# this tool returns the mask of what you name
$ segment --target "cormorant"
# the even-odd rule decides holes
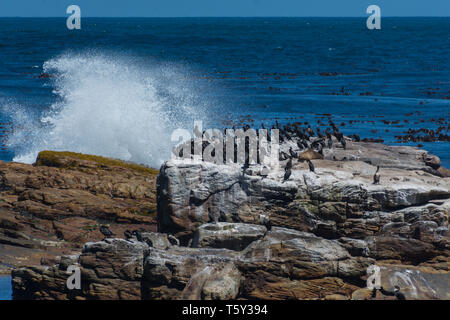
[[[228,220],[226,215],[222,210],[219,214],[219,216],[218,221],[221,222],[227,222],[227,220]]]
[[[283,183],[288,180],[291,175],[291,169],[289,169],[285,171]]]
[[[244,177],[245,172],[250,166],[249,161],[246,160],[242,168],[243,171],[242,174]]]
[[[289,159],[286,165],[285,170],[286,172],[286,170],[290,170],[292,167],[292,158],[289,158]]]
[[[332,141],[331,136],[328,140],[328,148],[331,149],[332,149],[333,142]]]
[[[380,174],[378,173],[380,168],[381,167],[377,166],[377,169],[373,177],[373,184],[379,184],[380,180]]]
[[[297,158],[298,155],[292,150],[292,147],[289,148],[289,153],[292,158]]]
[[[109,229],[107,226],[102,225],[101,227],[100,225],[99,231],[105,236],[104,240],[105,239],[109,238],[114,235]]]
[[[319,144],[318,147],[317,152],[321,154],[322,156],[323,154],[323,148],[322,144]]]
[[[344,150],[346,150],[346,141],[344,137],[342,137],[340,141]]]
[[[303,140],[302,141],[302,142],[305,148],[308,148],[306,149],[310,148],[310,144],[307,142],[310,141],[305,139]]]
[[[139,242],[143,242],[143,237],[141,231],[137,230],[135,230],[131,233],[136,236],[136,238]]]
[[[209,223],[217,224],[215,223],[217,223],[217,219],[212,212],[209,211],[208,214],[209,220],[210,218]]]
[[[152,240],[147,237],[144,238],[144,237],[142,233],[146,231],[142,229],[140,230],[134,230],[132,233],[136,238],[139,242],[145,242],[149,247],[153,247],[153,243]]]
[[[319,138],[322,138],[323,136],[320,130],[321,129],[317,127],[316,130],[317,134]]]
[[[319,142],[323,149],[324,148],[326,147],[325,141],[325,138],[321,138],[321,140]]]
[[[126,230],[125,229],[124,234],[126,240],[130,240],[133,236],[132,232],[128,230]]]
[[[307,160],[309,167],[309,168],[311,172],[315,172],[315,169],[313,163],[312,164],[311,160],[307,159]]]
[[[341,141],[343,138],[343,134],[336,130],[334,131],[333,132],[333,133],[338,141]]]
[[[288,156],[285,152],[281,151],[280,154],[280,160],[283,161],[289,158],[289,154]]]

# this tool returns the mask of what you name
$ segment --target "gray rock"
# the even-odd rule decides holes
[[[219,222],[214,224],[210,223],[200,226],[195,232],[192,245],[194,247],[201,247],[224,248],[238,251],[242,250],[254,241],[264,236],[266,231],[266,227],[252,224],[234,223]]]
[[[187,164],[177,160],[169,160],[162,166],[158,180],[158,231],[192,237],[193,232],[201,225],[210,221],[210,216],[222,217],[222,221],[261,224],[258,218],[260,214],[266,215],[274,226],[293,228],[302,231],[313,232],[330,239],[340,237],[339,227],[347,221],[349,216],[360,216],[365,212],[385,212],[387,220],[401,222],[404,215],[406,223],[414,214],[414,207],[425,205],[430,208],[418,208],[417,211],[429,210],[430,217],[425,219],[440,220],[439,225],[443,222],[444,216],[435,211],[439,205],[426,203],[432,200],[450,197],[450,180],[428,174],[416,167],[415,170],[400,169],[395,166],[381,169],[381,183],[373,186],[372,176],[376,167],[360,161],[342,162],[323,160],[315,160],[316,173],[311,172],[301,163],[294,164],[289,181],[283,182],[283,170],[272,170],[266,178],[259,175],[259,165],[253,165],[250,174],[242,174],[241,165],[216,165],[208,163]],[[404,208],[393,216],[387,213]]]

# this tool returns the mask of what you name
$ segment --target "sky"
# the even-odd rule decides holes
[[[125,0],[0,0],[0,17],[67,17],[66,8],[73,3],[81,8],[81,17],[215,17],[294,16],[318,16],[331,17],[368,16],[365,9],[370,5],[375,4],[381,7],[381,16],[450,16],[450,0]]]

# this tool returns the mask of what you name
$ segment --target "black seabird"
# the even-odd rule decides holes
[[[280,160],[283,161],[289,158],[289,157],[285,152],[281,151],[280,154]]]
[[[291,169],[288,169],[285,171],[283,183],[288,180],[291,175]]]
[[[308,140],[304,139],[303,141],[302,139],[302,142],[305,148],[310,148],[310,143],[309,145]]]
[[[143,242],[143,237],[141,231],[137,230],[135,230],[131,233],[136,236],[136,238],[139,242]]]
[[[125,229],[124,234],[126,240],[130,240],[133,236],[132,232],[128,230],[126,230]]]
[[[297,158],[298,155],[292,150],[292,147],[289,148],[289,153],[292,158]]]
[[[285,171],[288,170],[290,170],[292,167],[292,158],[289,158],[289,159],[285,167]]]
[[[322,156],[323,154],[323,148],[322,144],[319,144],[318,147],[317,152],[321,154]]]
[[[317,127],[316,129],[317,135],[319,138],[322,138],[323,136],[320,130],[321,129]]]
[[[109,238],[114,235],[109,229],[107,226],[102,225],[101,227],[100,225],[99,231],[105,236],[104,240],[105,239]]]
[[[342,137],[340,141],[344,150],[346,150],[346,141],[344,137]]]
[[[380,168],[381,167],[377,166],[377,169],[373,177],[373,184],[379,184],[380,180],[380,174],[378,173]]]
[[[328,140],[328,148],[331,149],[332,149],[333,142],[332,141],[331,136]]]
[[[307,159],[308,165],[311,172],[315,172],[315,169],[313,164],[311,160]]]
[[[227,218],[226,214],[222,211],[220,211],[218,221],[221,222],[227,222],[228,219]]]
[[[209,219],[209,223],[217,224],[215,223],[217,223],[217,219],[212,212],[209,211],[208,214]]]

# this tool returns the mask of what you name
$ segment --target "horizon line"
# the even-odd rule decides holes
[[[155,18],[159,19],[174,18],[366,18],[370,15],[352,16],[83,16],[82,14],[82,18]],[[450,18],[450,16],[441,16],[437,15],[419,16],[421,15],[413,16],[397,16],[393,15],[391,16],[382,16],[382,18]],[[70,16],[68,15],[64,16],[0,16],[0,18],[66,18]]]

